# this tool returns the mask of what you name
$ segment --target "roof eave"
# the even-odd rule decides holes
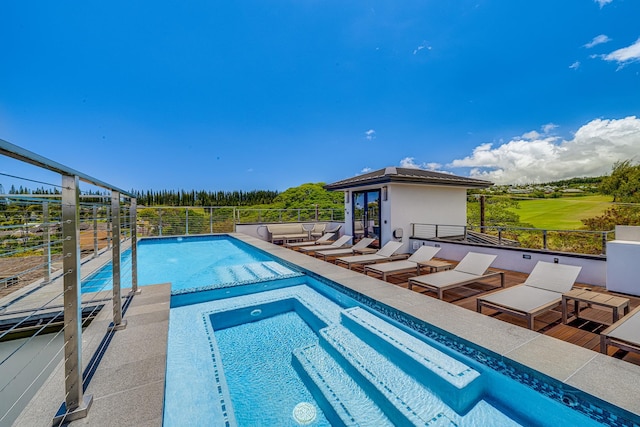
[[[479,189],[487,188],[493,185],[493,182],[477,180],[476,182],[466,181],[462,182],[451,180],[452,181],[427,180],[419,181],[409,177],[395,176],[382,176],[380,177],[360,182],[353,182],[329,184],[324,186],[324,188],[330,191],[336,191],[357,188],[379,184],[398,183],[405,183],[440,186],[450,186]]]

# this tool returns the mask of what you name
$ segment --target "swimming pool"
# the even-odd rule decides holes
[[[172,296],[170,321],[164,420],[166,426],[179,425],[185,418],[220,425],[299,425],[308,421],[313,425],[383,425],[387,423],[427,425],[571,425],[637,425],[637,417],[552,379],[477,347],[332,282],[308,275]],[[432,351],[439,353],[435,371],[444,363],[461,364],[467,368],[442,371],[457,377],[463,372],[475,372],[480,379],[471,381],[463,393],[451,392],[457,389],[424,366],[414,373],[410,367]],[[288,372],[275,375],[287,379],[286,384],[259,386],[255,378],[267,380],[273,368],[269,363],[265,372],[258,370],[259,362],[276,358],[276,349],[285,351],[278,355]],[[391,355],[395,362],[372,376],[368,374],[373,368],[363,363],[378,358],[386,359]],[[404,395],[395,375],[417,383],[413,392]],[[427,377],[439,384],[435,398],[429,393],[434,390],[415,380]],[[359,354],[373,344],[378,350],[359,360],[342,354]],[[285,336],[292,341],[272,348],[269,336]],[[369,385],[383,379],[391,391],[386,394]],[[382,331],[377,335],[366,328],[350,329],[357,322],[373,325],[370,329]],[[371,417],[359,422],[354,421],[358,412]],[[380,334],[390,339],[403,337],[393,344],[380,338]],[[406,404],[411,396],[423,396],[411,405]],[[305,330],[301,337],[293,336],[295,330]],[[375,312],[374,321],[361,319]],[[340,390],[347,390],[346,397],[330,398],[341,394]],[[345,345],[358,342],[355,351]],[[424,408],[438,408],[438,411],[421,412]],[[411,407],[409,414],[397,407]]]
[[[325,288],[323,283],[309,278],[292,281],[284,288],[176,307],[171,312],[165,403],[165,426],[179,425],[187,416],[197,425],[215,419],[214,425],[305,425],[295,420],[295,408],[302,404],[311,404],[316,417],[311,425],[436,425],[440,426],[493,425],[509,426],[524,425],[556,426],[561,424],[586,426],[599,424],[584,414],[478,362],[455,352],[434,340],[426,339],[390,319],[367,310],[354,300]],[[280,360],[277,368],[272,364]]]
[[[172,282],[172,294],[188,293],[196,291],[254,283],[277,278],[283,278],[296,276],[301,274],[289,268],[260,251],[253,251],[243,242],[223,236],[192,236],[188,237],[148,238],[140,240],[137,247],[138,267],[138,286]],[[112,289],[112,264],[108,264],[82,281],[82,293],[98,292]],[[131,251],[127,250],[122,254],[121,265],[122,276],[121,288],[131,288]]]

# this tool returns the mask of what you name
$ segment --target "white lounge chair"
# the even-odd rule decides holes
[[[409,273],[414,272],[418,275],[420,268],[419,263],[423,263],[431,260],[440,249],[432,246],[422,246],[407,259],[365,266],[364,271],[367,276],[369,272],[381,275],[382,280],[386,280],[387,276],[396,274]]]
[[[342,248],[338,249],[333,249],[317,251],[314,253],[316,257],[321,258],[326,262],[328,258],[337,257],[351,255],[355,253],[360,250],[363,250],[369,246],[376,239],[370,238],[363,238],[351,247]]]
[[[389,241],[379,250],[375,254],[357,255],[345,257],[340,257],[336,259],[336,264],[345,264],[350,270],[352,265],[363,265],[406,258],[408,257],[406,254],[396,255],[396,251],[402,246],[402,242],[393,241]]]
[[[331,244],[329,245],[318,245],[303,247],[298,248],[300,252],[306,253],[308,254],[312,254],[317,251],[331,249],[336,249],[344,246],[352,240],[352,236],[348,235],[343,235]]]
[[[607,354],[609,345],[614,346],[626,351],[640,353],[640,307],[637,307],[628,314],[600,333],[600,349],[601,353]]]
[[[534,268],[524,283],[513,287],[488,294],[477,299],[477,311],[481,312],[483,307],[485,307],[526,319],[529,330],[534,328],[534,317],[552,309],[562,302],[562,294],[571,290],[581,270],[580,266],[558,264],[539,261]]]
[[[334,235],[334,233],[325,233],[320,237],[316,240],[301,242],[291,243],[287,243],[286,246],[287,247],[294,249],[301,247],[319,245],[323,244],[327,244]]]
[[[442,299],[444,291],[471,283],[494,277],[500,274],[501,282],[501,286],[504,287],[504,272],[498,271],[487,271],[491,264],[495,260],[496,255],[485,254],[470,252],[451,270],[445,271],[410,278],[408,282],[408,288],[411,289],[415,286],[419,286],[438,293],[438,299]]]

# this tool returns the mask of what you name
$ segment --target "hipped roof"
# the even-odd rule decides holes
[[[325,185],[324,189],[331,190],[343,190],[352,188],[379,184],[398,183],[405,183],[431,185],[437,185],[452,186],[470,188],[486,188],[494,184],[489,181],[458,176],[450,174],[411,168],[407,168],[387,167],[376,171],[346,179]]]

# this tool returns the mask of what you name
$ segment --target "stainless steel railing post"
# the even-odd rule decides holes
[[[123,321],[122,316],[121,281],[121,235],[120,212],[120,192],[112,190],[111,195],[111,207],[112,213],[113,235],[112,262],[112,279],[113,285],[112,294],[113,316],[113,322],[109,327],[109,331],[125,329],[127,321]]]
[[[185,234],[188,235],[189,233],[189,221],[188,208],[185,208]]]
[[[137,265],[137,199],[132,198],[130,202],[130,213],[131,235],[131,264],[132,284],[132,288],[131,293],[135,294],[139,294],[141,292],[138,288]]]
[[[65,381],[65,395],[64,410],[56,415],[53,421],[55,425],[81,418],[86,417],[92,402],[92,395],[83,395],[82,372],[82,348],[81,307],[80,303],[81,293],[80,268],[79,219],[79,180],[77,176],[62,175],[62,219],[64,287],[63,297],[64,307],[64,325]]]

